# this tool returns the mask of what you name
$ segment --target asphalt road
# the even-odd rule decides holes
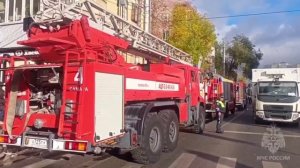
[[[155,164],[145,166],[131,162],[129,157],[125,156],[118,157],[105,154],[100,156],[82,155],[71,154],[55,152],[47,152],[39,150],[33,150],[29,149],[17,152],[20,154],[13,156],[6,156],[0,162],[0,166],[18,168],[18,167],[33,168],[44,167],[48,168],[69,167],[76,168],[85,167],[94,168],[98,167],[105,168],[195,168],[248,168],[252,167],[259,168],[296,168],[300,167],[300,128],[293,125],[285,124],[278,124],[272,129],[270,123],[257,125],[252,123],[251,111],[238,112],[226,118],[223,124],[224,134],[215,134],[215,127],[216,121],[208,122],[205,131],[203,135],[199,135],[187,132],[181,132],[177,149],[173,152],[163,154],[159,162]]]

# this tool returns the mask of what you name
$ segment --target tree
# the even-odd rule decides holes
[[[226,77],[230,78],[231,79],[236,79],[237,75],[236,71],[237,71],[239,67],[242,68],[243,73],[246,77],[251,78],[252,76],[252,69],[256,68],[259,66],[259,62],[262,58],[263,54],[260,50],[261,49],[256,50],[254,45],[249,39],[249,38],[243,35],[238,35],[233,38],[233,39],[230,46],[226,48],[226,66],[225,64],[226,72]],[[216,47],[217,51],[218,50],[216,53],[216,67],[222,67],[216,70],[221,74],[220,71],[223,67],[222,62],[220,58],[222,59],[222,51],[221,46],[224,44],[217,44]],[[240,67],[243,63],[245,67]]]
[[[200,57],[202,61],[205,60],[207,56],[211,51],[212,47],[213,47],[216,40],[214,25],[208,20],[204,17],[193,7],[188,3],[182,4],[176,4],[172,12],[172,17],[170,35],[168,41],[173,45],[192,55],[194,64],[198,64]]]

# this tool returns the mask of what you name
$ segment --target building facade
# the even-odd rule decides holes
[[[172,11],[177,4],[181,4],[188,3],[188,0],[152,0],[151,3],[151,32],[156,36],[162,39],[167,40],[168,38],[171,25],[172,17]]]

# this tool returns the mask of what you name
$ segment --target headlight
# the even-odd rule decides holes
[[[256,115],[261,118],[264,118],[264,112],[262,111],[256,111]]]
[[[44,121],[40,119],[36,119],[34,123],[34,127],[38,129],[41,129],[43,127],[44,123]]]
[[[292,119],[295,120],[299,118],[299,114],[297,113],[298,114],[293,114]]]

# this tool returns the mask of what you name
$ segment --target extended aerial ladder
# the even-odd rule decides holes
[[[87,16],[89,19],[89,23],[92,27],[114,36],[117,36],[130,42],[131,49],[135,50],[144,51],[145,55],[144,57],[150,59],[162,60],[162,58],[170,57],[168,58],[174,62],[183,64],[192,65],[192,57],[185,52],[175,47],[153,35],[144,31],[139,27],[108,11],[104,8],[91,0],[82,0],[76,1],[72,3],[67,3],[63,1],[59,0],[43,0],[44,6],[43,4],[44,10],[39,12],[34,16],[34,22],[42,24],[56,26],[55,22],[60,22],[67,19],[72,20],[79,19],[83,16]]]

